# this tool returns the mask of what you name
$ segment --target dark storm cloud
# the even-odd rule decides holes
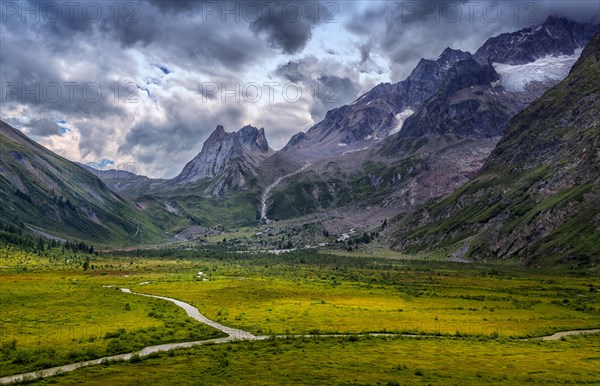
[[[157,7],[163,11],[167,13],[176,13],[188,11],[197,8],[202,7],[202,5],[209,2],[197,0],[148,0],[149,3]]]
[[[18,103],[25,104],[41,114],[55,112],[85,116],[105,117],[123,114],[122,105],[114,102],[114,95],[110,89],[113,84],[105,79],[103,74],[97,74],[92,71],[83,71],[68,77],[68,69],[62,67],[60,63],[63,59],[77,61],[77,56],[70,56],[66,52],[62,58],[53,58],[51,53],[40,50],[31,50],[22,46],[23,42],[8,39],[2,41],[2,56],[11,58],[10,64],[1,66],[0,71],[1,88],[0,99],[2,103]],[[46,60],[41,60],[40,56],[45,56]]]
[[[321,9],[322,5],[316,1],[310,1],[284,1],[271,3],[267,9],[263,10],[255,21],[250,22],[250,29],[259,35],[265,35],[271,46],[279,49],[285,53],[292,54],[301,51],[306,45],[311,37],[314,26],[321,22],[319,13],[314,11],[316,8]]]
[[[40,15],[38,19],[31,17],[39,34],[51,39],[49,43],[64,49],[67,43],[77,39],[88,38],[99,32],[120,42],[124,47],[156,45],[175,54],[183,54],[211,64],[213,59],[226,66],[232,66],[238,63],[246,63],[252,56],[261,54],[263,44],[247,34],[248,29],[264,39],[271,46],[285,53],[299,52],[311,38],[313,29],[321,20],[321,13],[314,11],[322,5],[313,0],[307,1],[254,2],[251,7],[244,1],[167,1],[155,0],[136,2],[113,2],[83,1],[62,3],[48,0],[27,2],[25,8],[37,10]],[[47,4],[57,5],[61,16],[54,19],[52,12],[45,11]],[[6,18],[6,23],[17,24],[21,21],[20,14]]]
[[[101,39],[101,43],[118,42],[122,48],[139,48],[152,50],[160,56],[183,59],[183,65],[192,66],[205,66],[219,65],[227,68],[236,69],[253,62],[265,55],[265,44],[248,33],[248,23],[241,20],[237,23],[232,16],[224,21],[217,13],[205,19],[200,12],[203,8],[199,5],[208,2],[106,2],[90,1],[68,2],[36,2],[23,2],[38,10],[38,15],[30,15],[26,24],[22,22],[23,15],[19,12],[2,17],[2,24],[11,30],[22,32],[31,36],[35,45],[41,45],[52,50],[58,55],[74,50],[73,45],[79,46],[81,41]],[[54,18],[43,16],[46,3],[57,4],[62,16]],[[198,12],[191,12],[176,14],[163,12],[165,7],[183,11],[191,7],[198,8]],[[209,2],[214,5],[221,3]]]

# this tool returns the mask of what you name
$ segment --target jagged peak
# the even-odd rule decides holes
[[[208,142],[209,143],[219,142],[221,141],[228,136],[229,133],[227,133],[222,125],[218,125],[215,129],[209,136],[207,140],[205,141],[204,146],[206,146]]]
[[[246,125],[239,130],[239,131],[246,130],[258,131],[258,128],[252,125],[248,124],[249,125]]]
[[[232,140],[239,143],[239,144],[249,148],[256,147],[263,152],[268,152],[271,150],[265,135],[265,129],[263,128],[259,129],[252,125],[246,125],[237,131],[233,132],[226,132],[222,125],[218,125],[206,141],[203,148],[212,147],[214,143]]]
[[[258,129],[257,127],[250,125],[246,125],[237,132],[236,136],[240,142],[245,145],[257,146],[261,151],[266,152],[270,150],[265,134],[264,128]]]
[[[536,26],[524,28],[518,31],[504,33],[488,39],[477,51],[474,56],[478,62],[483,63],[490,61],[495,63],[518,64],[525,64],[546,56],[572,55],[575,50],[585,45],[600,26],[587,22],[575,21],[566,17],[554,15],[549,15],[543,24]]]
[[[467,57],[471,54],[467,51],[463,51],[459,49],[454,49],[450,47],[446,47],[442,52],[438,58],[438,60],[441,59],[460,57]]]
[[[407,78],[409,80],[418,80],[430,76],[436,67],[443,72],[447,71],[454,63],[472,58],[471,52],[466,51],[462,51],[458,49],[454,49],[447,47],[442,52],[437,59],[428,59],[422,58]]]
[[[554,15],[556,14],[552,14],[548,16],[543,24],[543,26],[557,24],[566,24],[574,22],[564,16]]]

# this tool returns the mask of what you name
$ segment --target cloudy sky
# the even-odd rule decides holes
[[[139,173],[153,177],[173,177],[200,151],[203,142],[219,123],[231,132],[247,124],[265,128],[270,145],[276,149],[283,147],[291,135],[307,129],[321,119],[328,110],[347,103],[380,82],[396,82],[405,78],[421,57],[434,58],[446,47],[475,51],[488,37],[542,23],[549,14],[558,14],[581,20],[598,17],[599,1],[503,1],[497,2],[475,1],[259,1],[255,2],[174,0],[116,1],[19,1],[1,0],[0,5],[0,117],[52,150],[74,161],[96,163],[104,167],[134,166]]]

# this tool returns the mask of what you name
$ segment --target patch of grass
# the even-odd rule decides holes
[[[139,384],[166,385],[174,384],[187,385],[203,384],[220,385],[244,384],[251,385],[344,384],[368,384],[397,385],[428,384],[437,385],[456,384],[467,385],[496,384],[517,385],[530,384],[595,383],[600,375],[597,337],[581,337],[555,342],[522,342],[482,340],[375,338],[360,338],[354,341],[338,338],[296,339],[279,339],[257,342],[244,342],[200,347],[176,351],[174,355],[163,354],[160,358],[145,359],[140,363],[122,363],[104,367],[85,368],[59,378],[61,384],[103,385],[108,384],[130,385]],[[53,379],[46,379],[39,384],[49,384]]]
[[[172,304],[158,299],[145,298],[123,293],[115,288],[103,288],[102,284],[107,282],[115,273],[105,276],[99,276],[69,270],[61,271],[13,273],[2,274],[0,288],[1,329],[0,350],[0,376],[33,370],[120,353],[135,351],[148,345],[179,341],[195,340],[220,336],[218,331],[191,320],[183,310]]]

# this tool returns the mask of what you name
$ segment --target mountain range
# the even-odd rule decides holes
[[[584,262],[589,240],[597,237],[598,125],[597,71],[598,35],[582,50],[598,30],[598,26],[551,16],[541,25],[490,38],[473,54],[447,47],[436,59],[421,59],[407,78],[397,83],[381,83],[351,103],[326,112],[325,118],[304,132],[294,135],[280,152],[270,148],[264,130],[249,125],[230,133],[219,125],[205,142],[200,153],[173,179],[155,180],[124,171],[99,171],[87,166],[73,164],[41,147],[7,125],[2,123],[0,190],[4,221],[44,233],[102,243],[135,243],[161,240],[193,234],[193,230],[216,226],[232,227],[286,219],[301,222],[318,222],[334,234],[350,228],[372,229],[393,218],[386,234],[395,249],[408,252],[439,249],[454,259],[530,257],[537,262],[543,252],[554,263],[562,253]],[[65,168],[76,176],[64,176]]]
[[[461,252],[459,258],[520,258],[532,264],[570,263],[577,265],[591,264],[592,257],[600,257],[600,107],[600,33],[589,43],[571,70],[569,76],[514,118],[507,133],[498,144],[474,179],[443,200],[425,206],[407,218],[399,219],[394,243],[397,249],[412,251],[445,248]]]

